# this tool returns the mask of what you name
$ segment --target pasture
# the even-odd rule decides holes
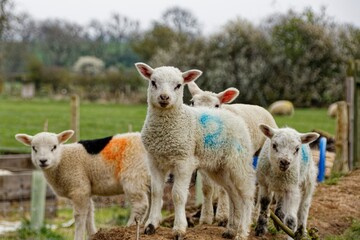
[[[11,99],[0,99],[0,152],[28,152],[29,149],[21,145],[14,139],[14,135],[21,132],[23,133],[34,134],[43,130],[44,121],[48,120],[48,131],[53,132],[59,132],[70,128],[70,101],[63,100],[58,101],[47,99],[35,99],[31,100]],[[133,131],[140,131],[146,116],[146,105],[123,105],[111,103],[104,104],[100,103],[81,102],[80,107],[80,139],[91,139],[104,137],[128,131],[130,125]],[[326,109],[320,109],[308,108],[306,109],[295,109],[295,114],[292,116],[277,116],[275,119],[279,126],[287,126],[292,127],[301,132],[310,131],[314,129],[321,129],[334,135],[336,125],[335,120],[328,117]]]

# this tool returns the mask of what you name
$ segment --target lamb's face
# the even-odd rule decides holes
[[[25,134],[16,134],[15,139],[27,146],[31,146],[31,155],[32,161],[35,167],[42,169],[48,169],[56,166],[60,163],[61,159],[61,144],[65,142],[73,135],[74,131],[70,130],[62,132],[58,134],[46,132],[42,132],[32,136]]]
[[[272,165],[276,167],[281,171],[285,171],[289,169],[293,165],[299,163],[300,157],[301,141],[300,136],[296,132],[290,131],[281,131],[281,130],[274,134],[275,135],[271,138],[270,149],[270,161]]]
[[[31,142],[31,149],[32,161],[35,166],[42,169],[48,169],[55,166],[59,164],[61,158],[60,145],[56,134],[44,132],[38,134],[34,136]]]
[[[296,130],[289,128],[274,129],[264,124],[260,124],[259,128],[263,133],[266,136],[270,139],[269,154],[270,154],[269,158],[272,167],[281,171],[286,171],[295,165],[299,165],[302,158],[301,153],[302,144],[310,143],[318,138],[320,134],[314,133],[298,133]]]
[[[171,67],[159,67],[161,68],[156,68],[150,78],[148,89],[149,104],[150,102],[154,107],[165,108],[170,108],[174,106],[182,103],[183,93],[184,80],[181,73],[179,69]]]
[[[219,108],[224,103],[229,103],[231,102],[238,96],[239,92],[236,88],[229,88],[224,91],[219,93],[215,93],[208,91],[204,91],[199,88],[195,82],[192,82],[187,85],[192,96],[191,105],[195,107],[202,107]]]
[[[191,100],[191,106],[198,107],[202,107],[219,108],[221,105],[221,103],[216,94],[209,92],[204,92],[197,94],[193,95],[192,99]]]
[[[137,63],[136,66],[137,69],[142,76],[149,81],[148,92],[148,103],[157,108],[167,109],[176,106],[183,104],[183,92],[184,84],[193,81],[199,77],[202,72],[198,70],[190,70],[183,73],[178,69],[174,67],[170,67],[166,66],[153,69],[149,66],[143,63]]]

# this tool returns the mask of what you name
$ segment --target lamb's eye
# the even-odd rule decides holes
[[[221,105],[217,104],[216,103],[215,108],[219,108],[220,106]]]
[[[152,86],[155,88],[157,88],[157,86],[155,82],[156,81],[151,81]]]
[[[190,100],[190,106],[194,106],[194,101],[192,100]]]
[[[297,154],[299,152],[299,148],[298,146],[295,150],[294,154]]]
[[[54,145],[51,150],[52,151],[56,150],[57,146],[55,145]]]
[[[32,146],[33,151],[36,153],[37,151],[38,150],[34,147],[36,146]]]
[[[174,89],[174,90],[178,90],[181,86],[181,84],[178,84]]]
[[[277,149],[277,145],[274,143],[272,146],[272,147],[275,151],[279,151]]]

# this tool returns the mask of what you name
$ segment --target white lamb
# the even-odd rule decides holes
[[[245,126],[248,130],[250,134],[250,137],[254,152],[251,154],[255,155],[256,152],[259,151],[265,141],[266,137],[262,133],[258,127],[259,123],[264,123],[274,128],[278,127],[272,115],[265,109],[257,105],[239,104],[224,104],[226,103],[230,103],[238,96],[239,92],[236,88],[229,88],[219,93],[215,93],[208,91],[204,91],[199,88],[195,82],[192,82],[187,85],[192,96],[191,105],[197,107],[202,107],[221,108],[226,109],[235,113],[245,122]],[[212,224],[214,214],[213,211],[213,202],[215,197],[218,197],[218,202],[215,220],[220,226],[227,222],[228,214],[227,216],[228,202],[226,193],[216,185],[213,184],[208,177],[203,174],[202,176],[202,180],[204,199],[201,212],[200,223]]]
[[[57,195],[68,198],[72,201],[73,205],[75,222],[75,239],[79,240],[84,238],[86,228],[88,237],[97,232],[94,221],[94,207],[91,198],[92,195],[108,196],[112,195],[125,194],[131,204],[131,214],[127,224],[129,226],[144,220],[149,203],[150,176],[146,163],[146,153],[142,143],[140,133],[119,134],[114,136],[101,139],[82,141],[70,144],[64,144],[74,133],[71,129],[57,134],[46,132],[42,132],[32,136],[25,134],[16,134],[16,139],[23,144],[31,146],[32,161],[34,165],[42,170],[47,181]]]
[[[227,229],[222,236],[228,238],[247,239],[250,227],[255,185],[255,176],[252,164],[252,148],[248,131],[234,113],[221,109],[199,108],[193,108],[183,104],[183,93],[184,85],[198,78],[202,72],[198,70],[190,70],[182,73],[179,69],[166,66],[153,69],[144,63],[137,63],[136,67],[140,74],[149,81],[148,92],[148,110],[142,133],[142,140],[147,151],[152,179],[151,188],[151,205],[149,218],[145,224],[145,234],[154,234],[159,225],[161,218],[161,202],[166,174],[171,171],[174,175],[174,183],[172,191],[172,196],[175,208],[175,215],[173,231],[174,239],[182,239],[186,232],[187,223],[185,212],[185,205],[188,194],[188,188],[193,171],[198,167],[227,191],[230,201],[230,214]]]
[[[275,214],[293,231],[301,227],[305,233],[307,224],[307,219],[312,197],[316,184],[317,169],[313,161],[309,146],[309,144],[318,138],[320,134],[314,133],[306,133],[302,134],[293,129],[289,128],[274,129],[264,124],[260,124],[260,129],[268,138],[264,144],[259,156],[257,172],[257,178],[259,186],[260,213],[255,231],[257,236],[261,236],[266,233],[269,214],[269,207],[274,193],[277,202]]]

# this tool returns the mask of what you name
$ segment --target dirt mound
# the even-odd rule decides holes
[[[308,227],[316,227],[319,231],[320,238],[330,235],[338,235],[344,232],[351,224],[353,219],[360,219],[360,170],[357,170],[344,177],[342,177],[336,185],[330,185],[320,184],[317,188],[313,200],[308,222]],[[221,236],[225,228],[211,225],[198,225],[193,228],[188,228],[185,240],[223,240]],[[136,227],[124,228],[126,227],[118,227],[107,229],[101,229],[93,236],[93,240],[131,240],[135,239],[136,233]],[[140,231],[141,233],[140,240],[167,240],[172,239],[172,231],[170,228],[160,227],[157,231],[155,235],[147,235],[143,234],[143,227]],[[254,236],[254,230],[252,229],[249,240],[259,239]],[[284,234],[277,234],[275,239],[285,239]],[[261,239],[273,239],[274,237],[269,234]]]

